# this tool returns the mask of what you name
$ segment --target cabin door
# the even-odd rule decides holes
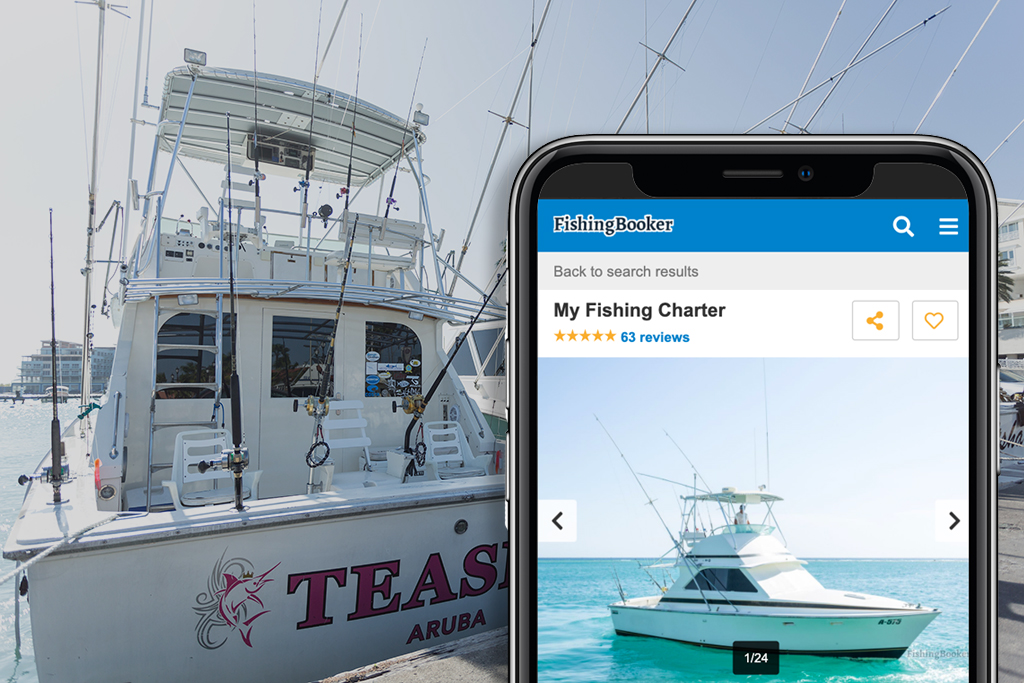
[[[260,409],[260,467],[263,471],[260,487],[260,498],[301,494],[306,492],[309,470],[304,459],[313,440],[314,419],[307,414],[306,398],[319,395],[324,374],[328,369],[327,362],[334,322],[333,317],[319,317],[306,311],[264,310],[263,328],[264,348]],[[327,391],[329,396],[333,395],[333,380],[329,378]]]

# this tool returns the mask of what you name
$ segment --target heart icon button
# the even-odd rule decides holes
[[[940,312],[927,312],[924,317],[926,323],[933,329],[937,329],[941,325],[944,320],[944,315]]]

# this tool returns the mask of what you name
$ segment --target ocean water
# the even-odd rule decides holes
[[[6,540],[20,509],[26,490],[16,482],[19,474],[31,474],[49,450],[52,405],[30,400],[23,404],[0,403],[0,537]],[[13,579],[0,586],[0,681],[31,683],[37,681],[31,634],[30,608],[25,598],[20,598],[20,621],[21,647],[16,647],[15,624],[15,599],[16,581]],[[78,403],[74,401],[58,406],[62,430],[72,423],[77,413]],[[0,564],[0,574],[5,574],[16,567],[14,562],[2,560]]]
[[[948,683],[968,680],[968,658],[952,655],[967,650],[968,614],[967,596],[968,568],[967,560],[808,560],[807,569],[826,587],[886,596],[940,608],[943,612],[926,628],[900,660],[865,660],[804,656],[781,656],[779,676],[733,676],[731,652],[657,639],[614,634],[608,605],[619,598],[616,587],[616,574],[628,598],[653,595],[659,591],[634,559],[541,559],[538,567],[539,591],[539,680],[544,682],[593,683],[604,681],[632,681],[643,683],[662,681],[763,681],[855,683],[867,682],[890,683]],[[666,576],[664,570],[650,570],[654,578],[664,585]]]

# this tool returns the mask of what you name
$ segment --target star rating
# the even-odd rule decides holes
[[[592,333],[585,330],[579,334],[574,330],[570,330],[567,334],[561,330],[555,333],[556,341],[613,341],[615,338],[615,333],[610,330],[606,333],[601,333],[599,330]]]

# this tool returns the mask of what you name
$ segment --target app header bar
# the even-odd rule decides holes
[[[967,200],[871,199],[634,199],[579,200],[558,199],[538,201],[538,245],[541,252],[966,252],[968,248],[969,207]]]

